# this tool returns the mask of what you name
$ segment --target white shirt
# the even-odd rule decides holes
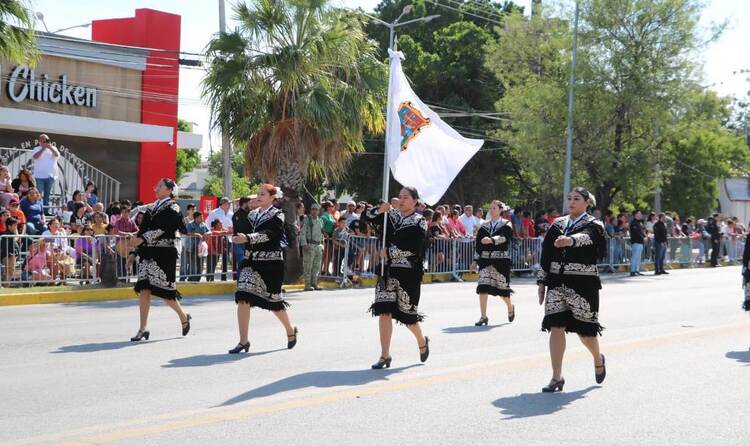
[[[47,149],[45,150],[42,146],[37,146],[32,150],[33,170],[33,176],[40,179],[53,178],[57,178],[57,165],[56,163],[59,156],[55,156],[51,150]],[[33,158],[33,155],[37,154],[40,150],[44,150],[43,154],[38,158]]]
[[[232,228],[233,224],[232,220],[233,212],[229,211],[225,213],[221,207],[218,207],[210,212],[206,224],[210,229],[212,222],[216,220],[220,220],[224,229]]]
[[[468,217],[466,214],[462,214],[459,218],[459,220],[464,226],[466,230],[466,234],[470,236],[474,234],[479,225],[479,221],[478,218],[472,215]]]

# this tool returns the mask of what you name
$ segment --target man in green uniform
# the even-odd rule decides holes
[[[313,204],[309,215],[304,218],[302,227],[300,231],[300,244],[303,250],[303,271],[306,291],[319,290],[318,283],[318,278],[321,268],[323,249],[323,220],[319,217],[320,207],[318,204]]]

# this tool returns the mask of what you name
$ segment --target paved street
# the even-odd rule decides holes
[[[193,318],[193,332],[181,339],[177,317],[161,303],[152,309],[151,341],[137,344],[127,342],[137,329],[138,314],[136,301],[0,308],[0,444],[364,444],[549,444],[660,445],[747,444],[750,433],[750,350],[750,318],[742,312],[739,267],[674,271],[664,277],[607,277],[602,294],[601,321],[607,328],[601,340],[609,371],[604,385],[595,385],[593,363],[576,338],[569,336],[564,373],[567,382],[564,393],[551,395],[538,392],[550,377],[546,335],[538,330],[543,312],[536,302],[535,285],[529,280],[514,280],[517,320],[508,325],[502,303],[491,301],[489,329],[472,326],[479,315],[473,282],[424,285],[421,308],[428,316],[423,328],[432,340],[432,355],[425,365],[419,363],[417,346],[407,330],[397,325],[393,342],[393,369],[381,371],[369,370],[379,353],[376,321],[365,313],[372,295],[371,289],[290,294],[292,320],[301,329],[297,348],[287,352],[284,331],[271,314],[257,310],[251,317],[251,353],[238,356],[223,354],[237,342],[234,302],[229,296],[184,300]]]

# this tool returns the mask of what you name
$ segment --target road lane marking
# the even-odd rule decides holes
[[[390,375],[395,379],[335,390],[310,387],[283,394],[291,400],[277,402],[274,397],[264,398],[255,403],[211,408],[160,415],[107,426],[103,425],[16,440],[6,444],[22,445],[35,444],[94,445],[145,437],[175,431],[189,429],[297,409],[323,405],[365,396],[374,396],[409,390],[443,383],[472,380],[509,371],[516,371],[548,365],[548,352],[526,356],[474,364],[425,374],[421,376],[405,375],[400,380],[399,375]],[[603,352],[625,352],[668,345],[679,342],[750,330],[750,324],[743,323],[700,329],[693,329],[647,338],[634,339],[604,345]],[[566,353],[568,359],[578,360],[590,357],[584,349],[571,349]]]

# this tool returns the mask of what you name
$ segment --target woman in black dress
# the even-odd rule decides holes
[[[281,245],[284,234],[284,215],[281,210],[273,206],[274,200],[280,197],[275,186],[268,184],[263,184],[257,195],[258,208],[248,214],[248,233],[236,233],[232,242],[245,245],[244,258],[241,263],[235,300],[237,304],[237,313],[240,341],[229,353],[234,354],[249,350],[250,345],[248,334],[251,307],[258,307],[272,312],[284,326],[287,336],[287,348],[291,349],[296,345],[298,330],[292,326],[286,309],[290,305],[282,298],[282,287],[284,275],[284,267],[283,250]]]
[[[750,311],[750,285],[747,283],[750,282],[750,238],[745,243],[743,254],[742,267],[743,265],[742,272],[743,277],[742,281],[744,290],[744,299],[742,307],[746,311]]]
[[[579,187],[569,193],[567,199],[569,214],[556,220],[549,229],[543,241],[538,287],[539,304],[545,304],[545,316],[542,323],[542,331],[551,331],[549,344],[553,375],[549,385],[543,388],[544,393],[562,390],[565,383],[561,370],[566,343],[566,332],[578,333],[581,341],[593,355],[596,383],[602,383],[606,375],[605,358],[600,352],[598,338],[603,328],[598,322],[600,280],[597,268],[597,261],[605,250],[604,224],[587,213],[587,208],[594,203],[593,197],[586,189]]]
[[[182,325],[182,336],[187,335],[190,329],[190,315],[184,312],[179,302],[181,296],[176,287],[175,278],[178,253],[175,244],[177,231],[183,234],[187,234],[179,207],[174,201],[175,181],[164,177],[155,187],[157,201],[149,205],[143,206],[144,218],[137,234],[131,241],[131,246],[135,247],[140,261],[138,265],[138,279],[134,288],[140,299],[140,328],[131,341],[148,340],[150,335],[147,325],[152,295],[162,298],[178,315]]]
[[[424,319],[424,315],[418,312],[425,246],[427,239],[427,224],[423,217],[414,211],[419,198],[416,188],[405,187],[400,191],[398,209],[390,209],[389,203],[384,203],[378,208],[372,208],[367,211],[367,218],[373,222],[387,225],[385,245],[380,257],[385,259],[384,275],[378,282],[374,301],[369,310],[373,316],[378,316],[381,348],[381,355],[377,363],[372,365],[373,369],[389,368],[391,363],[390,348],[394,319],[408,328],[416,338],[420,353],[420,362],[425,362],[429,355],[429,338],[423,335],[419,323]]]
[[[495,199],[490,205],[489,218],[477,231],[475,247],[475,261],[479,271],[478,285],[476,291],[479,295],[481,315],[480,320],[474,324],[480,326],[488,324],[487,310],[488,295],[501,296],[507,307],[508,321],[512,323],[515,318],[515,309],[510,296],[513,292],[509,285],[510,281],[511,263],[509,248],[514,235],[511,222],[501,217],[501,214],[510,209],[503,203]]]

